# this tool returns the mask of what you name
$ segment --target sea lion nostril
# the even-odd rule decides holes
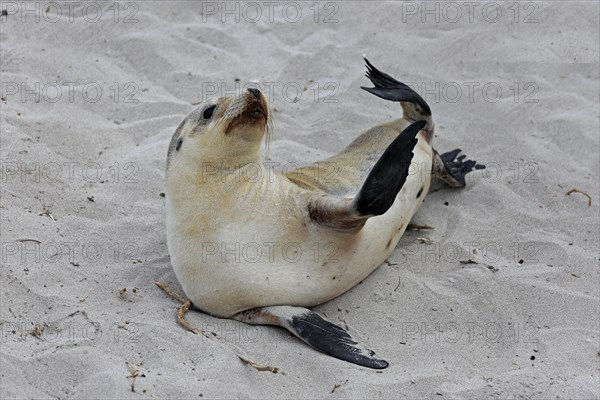
[[[247,90],[253,94],[257,100],[260,100],[260,93],[261,93],[259,89],[255,88],[248,88]]]

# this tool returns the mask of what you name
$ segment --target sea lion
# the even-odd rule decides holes
[[[375,86],[364,90],[387,100],[400,102],[404,117],[374,127],[361,135],[339,154],[324,161],[283,173],[270,171],[261,161],[261,143],[267,129],[270,112],[265,96],[257,89],[251,88],[237,96],[223,97],[202,104],[179,125],[170,142],[167,159],[166,186],[168,247],[175,274],[185,293],[196,308],[218,317],[231,318],[251,324],[269,324],[283,327],[316,349],[340,359],[371,368],[385,368],[389,363],[378,358],[344,329],[326,320],[306,307],[316,306],[339,296],[363,280],[389,257],[429,190],[432,173],[455,187],[465,186],[465,175],[475,168],[482,168],[473,161],[465,161],[459,150],[440,155],[432,147],[434,128],[430,107],[419,95],[407,86],[377,69],[366,59],[368,77]],[[319,173],[324,165],[335,167],[335,174],[326,177]]]

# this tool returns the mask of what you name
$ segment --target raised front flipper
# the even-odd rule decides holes
[[[253,309],[236,314],[235,319],[246,323],[255,324],[274,325],[283,327],[312,347],[326,354],[351,363],[370,368],[383,369],[389,365],[386,361],[375,358],[375,353],[367,348],[354,338],[344,329],[326,320],[316,313],[306,308],[287,306],[273,306]]]
[[[328,195],[316,196],[309,201],[309,213],[312,220],[319,224],[340,230],[354,231],[360,229],[369,217],[382,215],[392,206],[408,175],[410,165],[413,155],[413,150],[417,142],[416,135],[426,125],[426,121],[418,121],[406,128],[390,145],[384,152],[370,172],[363,185],[356,196],[352,199]]]

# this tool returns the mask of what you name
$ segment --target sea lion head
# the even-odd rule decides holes
[[[260,145],[267,129],[269,118],[269,110],[266,98],[262,92],[255,88],[250,88],[236,96],[227,96],[209,100],[203,103],[182,121],[174,133],[169,146],[167,160],[167,170],[170,170],[174,163],[184,163],[189,167],[191,163],[213,163],[228,166],[241,166],[251,162],[260,162]]]

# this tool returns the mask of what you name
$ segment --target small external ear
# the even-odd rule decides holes
[[[183,132],[184,132],[187,119],[186,117],[179,125],[172,136],[169,145],[167,155],[167,168],[168,170],[174,152],[179,150],[181,146]]]

